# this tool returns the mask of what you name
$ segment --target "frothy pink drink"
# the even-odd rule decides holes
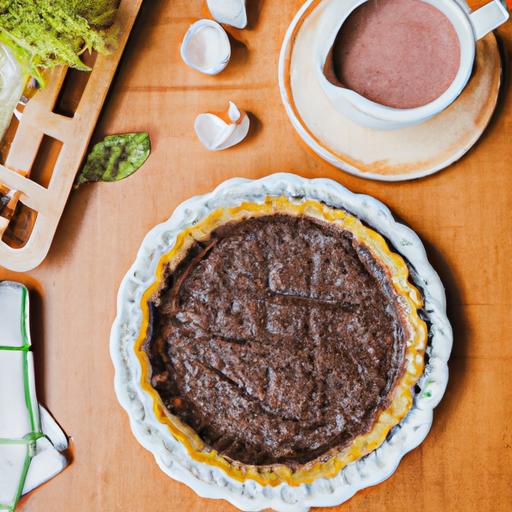
[[[330,64],[326,70],[327,75],[331,75],[331,80],[357,92],[363,96],[378,103],[395,108],[412,108],[424,105],[438,98],[449,86],[456,76],[460,62],[460,49],[457,35],[450,21],[440,10],[420,0],[369,0],[354,11],[341,27],[332,50]]]

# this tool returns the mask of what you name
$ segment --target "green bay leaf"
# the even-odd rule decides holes
[[[75,182],[75,189],[85,182],[96,182],[100,181],[109,182],[119,181],[126,178],[136,172],[143,164],[147,159],[151,150],[149,134],[146,132],[106,136],[102,141],[94,145],[87,158],[86,162],[78,176]]]

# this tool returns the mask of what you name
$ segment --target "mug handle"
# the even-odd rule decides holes
[[[486,35],[508,20],[509,16],[509,13],[506,6],[501,0],[493,0],[493,1],[483,6],[469,15],[470,21],[474,31],[476,41]]]

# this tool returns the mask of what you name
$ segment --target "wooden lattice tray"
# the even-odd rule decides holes
[[[122,0],[116,19],[119,30],[118,47],[109,55],[90,56],[87,63],[93,67],[91,73],[80,72],[61,67],[54,70],[49,76],[45,87],[41,90],[26,104],[19,121],[14,118],[7,137],[11,139],[0,164],[0,265],[14,271],[25,271],[33,269],[43,261],[48,252],[75,178],[84,156],[129,35],[143,0]]]

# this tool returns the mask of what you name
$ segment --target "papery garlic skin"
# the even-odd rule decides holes
[[[187,65],[196,70],[209,75],[215,75],[221,72],[228,64],[231,56],[231,47],[228,36],[223,28],[216,22],[212,20],[202,19],[192,24],[189,28],[183,40],[181,47],[181,56],[183,60]]]
[[[239,109],[234,102],[230,101],[226,114],[227,122],[219,116],[209,113],[200,114],[195,121],[195,130],[198,137],[203,146],[211,151],[218,151],[223,150],[238,144],[246,138],[250,127],[250,121],[249,117],[245,111]]]
[[[207,0],[208,7],[213,17],[220,23],[232,26],[239,29],[244,29],[247,25],[247,19],[246,4],[245,0]]]

